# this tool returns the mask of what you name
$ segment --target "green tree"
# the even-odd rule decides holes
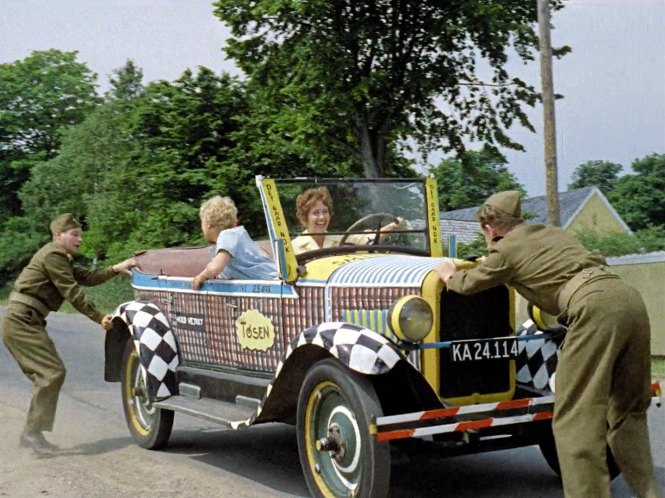
[[[574,170],[572,178],[572,183],[568,185],[568,190],[578,189],[589,186],[596,186],[606,196],[613,190],[617,182],[620,173],[623,168],[621,164],[600,160],[591,160],[580,165]]]
[[[507,168],[505,158],[488,148],[484,148],[480,151],[468,151],[464,152],[461,159],[449,158],[443,159],[438,166],[432,168],[428,171],[437,181],[440,210],[447,211],[480,205],[489,195],[502,190],[517,190],[525,194],[524,188]]]
[[[82,123],[64,128],[61,132],[61,143],[58,155],[47,161],[36,161],[31,168],[31,176],[19,190],[18,196],[27,215],[17,219],[21,223],[13,223],[23,235],[18,244],[16,230],[8,231],[0,236],[0,244],[8,250],[0,260],[0,266],[22,266],[34,251],[49,238],[47,226],[53,217],[62,212],[73,212],[88,228],[81,253],[93,259],[103,257],[108,245],[115,241],[126,239],[126,228],[120,221],[125,210],[124,197],[119,198],[115,186],[127,167],[131,151],[137,149],[136,141],[123,131],[131,113],[132,106],[142,92],[142,72],[129,60],[125,66],[113,72],[110,89],[105,96],[105,102],[90,113]]]
[[[143,94],[145,88],[143,84],[143,71],[129,58],[124,66],[113,71],[110,79],[111,89],[106,93],[105,97],[107,101],[111,101],[132,102]]]
[[[536,18],[536,3],[519,0],[496,0],[484,2],[463,2],[374,0],[311,2],[287,0],[217,0],[215,14],[231,27],[234,38],[230,39],[226,51],[247,74],[251,85],[261,88],[259,105],[264,110],[265,128],[284,139],[320,151],[338,149],[355,160],[366,177],[378,177],[397,173],[399,145],[414,139],[425,153],[434,148],[463,153],[465,140],[481,141],[492,148],[502,147],[522,148],[505,134],[515,122],[533,130],[523,109],[523,105],[533,105],[539,97],[533,87],[507,73],[506,64],[511,46],[523,60],[530,60],[537,40],[533,28]],[[479,75],[479,62],[485,60],[491,69],[491,80],[484,83]],[[551,0],[552,7],[559,8],[561,1]]]
[[[362,164],[356,157],[343,148],[335,145],[318,147],[317,143],[309,139],[317,133],[318,122],[305,117],[297,118],[297,109],[288,110],[279,116],[276,110],[278,97],[274,97],[269,105],[268,91],[255,82],[247,81],[247,93],[248,111],[240,118],[238,131],[233,135],[236,142],[233,161],[254,173],[273,177],[296,176],[311,177],[315,176],[328,177],[362,176]],[[296,126],[301,126],[301,130],[296,132]]]
[[[96,109],[84,122],[63,132],[60,154],[51,160],[38,163],[33,166],[30,179],[19,190],[19,197],[27,215],[14,218],[14,230],[6,230],[0,237],[0,245],[8,250],[0,256],[0,266],[22,266],[34,251],[49,238],[48,223],[56,214],[63,212],[73,212],[86,226],[86,236],[80,253],[91,258],[103,257],[106,247],[113,241],[120,239],[122,231],[117,228],[126,208],[122,198],[118,199],[115,179],[122,176],[120,172],[127,169],[128,157],[133,147],[132,141],[123,132],[127,114],[117,110],[117,106],[106,104]],[[102,219],[112,219],[112,223],[102,223],[96,213],[102,213]],[[21,238],[16,238],[20,232]],[[25,236],[31,243],[27,243]]]
[[[641,159],[637,159],[630,165],[635,174],[625,175],[617,180],[615,188],[608,194],[608,199],[628,225],[634,230],[639,230],[651,227],[665,227],[665,154],[658,154],[654,153]]]
[[[174,83],[164,81],[141,86],[141,70],[129,63],[114,73],[113,87],[105,96],[106,101],[82,123],[66,130],[59,156],[35,165],[31,178],[20,191],[21,200],[32,216],[23,223],[24,232],[39,234],[31,248],[48,236],[48,221],[58,212],[73,211],[86,226],[86,237],[81,253],[90,258],[116,260],[139,248],[187,244],[201,241],[197,212],[201,200],[215,193],[231,194],[241,206],[258,202],[255,195],[242,199],[240,186],[253,182],[253,178],[229,161],[235,143],[229,136],[238,129],[237,118],[246,108],[242,85],[228,75],[217,76],[204,67],[195,75],[188,70]],[[12,248],[13,261],[30,255],[13,246],[8,236],[5,243]],[[0,255],[0,267],[10,263]]]
[[[99,100],[95,90],[96,75],[89,70],[85,64],[76,61],[77,52],[65,52],[52,49],[45,51],[36,51],[23,60],[7,64],[0,64],[0,183],[4,186],[0,195],[0,219],[20,215],[22,211],[17,195],[20,188],[27,180],[34,164],[54,158],[59,149],[62,131],[67,127],[81,122],[97,104]]]
[[[125,172],[125,184],[134,185],[139,189],[130,195],[134,211],[132,243],[139,245],[174,245],[191,241],[193,236],[199,237],[197,210],[202,199],[218,192],[232,196],[238,202],[238,187],[249,179],[243,169],[229,162],[235,143],[231,136],[238,130],[238,116],[245,113],[246,105],[242,85],[230,75],[217,76],[207,68],[200,68],[197,75],[188,70],[174,83],[162,81],[148,85],[134,110],[126,132],[141,145],[131,157],[131,169]]]

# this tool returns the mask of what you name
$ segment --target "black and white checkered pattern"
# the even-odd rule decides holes
[[[114,316],[119,316],[127,325],[139,355],[140,365],[146,375],[148,395],[153,400],[163,399],[175,394],[177,390],[175,372],[179,362],[176,340],[166,317],[154,304],[136,301],[121,304],[114,312]]]
[[[560,354],[559,349],[560,340],[532,339],[534,340],[519,341],[519,355],[516,361],[517,377],[518,382],[532,386],[538,389],[544,389],[548,388],[554,392],[554,379],[556,368]],[[537,334],[542,333],[532,320],[527,320],[516,331],[516,336]]]
[[[405,358],[401,352],[386,338],[369,329],[348,323],[342,322],[328,322],[308,328],[292,342],[287,352],[286,357],[295,349],[306,344],[312,344],[317,345],[327,350],[344,364],[355,371],[366,374],[378,375],[390,371],[399,360]]]

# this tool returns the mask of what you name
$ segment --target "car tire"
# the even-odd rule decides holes
[[[173,411],[154,407],[148,395],[144,371],[141,367],[138,354],[132,340],[128,340],[124,350],[121,375],[121,396],[126,422],[133,438],[139,446],[148,449],[159,449],[165,446],[168,441],[173,427],[174,415]]]
[[[547,430],[540,440],[539,445],[541,451],[550,468],[560,477],[561,473],[559,464],[557,451],[555,441],[550,423]],[[614,458],[614,457],[612,452],[608,444],[606,452],[606,461],[609,473],[610,479],[611,480],[615,479],[621,472]]]
[[[366,498],[387,496],[390,476],[390,446],[386,443],[378,443],[369,430],[374,418],[383,414],[376,392],[368,379],[342,365],[337,360],[327,359],[315,364],[308,372],[299,393],[297,416],[297,435],[300,460],[309,490],[313,497],[352,496]]]

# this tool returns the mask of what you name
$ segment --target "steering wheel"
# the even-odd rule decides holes
[[[384,220],[395,220],[398,218],[394,215],[389,213],[381,212],[383,213],[372,213],[359,219],[350,225],[340,239],[339,245],[344,245],[351,233],[352,232],[357,230],[364,225],[376,219],[377,223],[375,239],[372,243],[378,242],[378,236],[381,229],[384,225]]]

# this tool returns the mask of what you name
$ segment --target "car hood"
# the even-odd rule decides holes
[[[420,287],[425,278],[444,258],[437,258],[407,255],[366,255],[365,257],[353,259],[348,258],[344,261],[331,261],[329,265],[325,265],[330,269],[328,277],[319,273],[319,280],[326,280],[327,285],[333,287],[371,286],[376,287]],[[325,272],[324,268],[320,268],[321,273]]]

